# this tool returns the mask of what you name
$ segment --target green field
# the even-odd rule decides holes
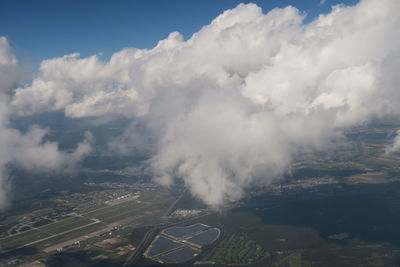
[[[161,192],[155,190],[149,189],[145,189],[147,190],[142,191],[139,197],[139,200],[145,202],[153,202],[154,200]]]
[[[135,214],[137,209],[146,205],[147,204],[141,203],[139,203],[135,201],[128,201],[117,205],[109,206],[89,212],[82,215],[83,216],[87,218],[95,218],[105,222],[112,222],[120,220],[126,218]]]
[[[33,246],[37,248],[43,248],[52,245],[93,232],[106,227],[105,223],[111,223],[128,218],[137,214],[138,209],[145,206],[145,203],[139,203],[136,201],[127,201],[122,203],[93,210],[82,215],[82,217],[78,216],[65,219],[49,224],[18,234],[1,239],[0,242],[2,246],[1,249],[18,247],[41,239],[48,238],[35,244]],[[88,225],[94,222],[94,218],[102,221],[103,222],[90,225]]]
[[[292,267],[302,267],[301,257],[301,253],[292,253],[286,257],[286,260],[289,266]]]
[[[53,235],[69,231],[75,228],[83,226],[93,222],[92,220],[86,218],[78,217],[69,218],[34,229],[18,234],[10,236],[0,240],[1,244],[2,244],[3,248],[9,248],[21,246],[44,238],[50,237]]]
[[[300,252],[293,252],[288,255],[284,257],[283,262],[287,262],[285,263],[290,267],[311,267],[312,265],[312,263],[308,261],[302,259],[302,253]]]
[[[40,231],[36,229],[35,229],[11,236],[5,238],[0,240],[1,248],[5,249],[6,248],[13,248],[21,246],[31,242],[51,236],[51,235]]]
[[[266,258],[269,254],[262,247],[251,240],[249,238],[246,234],[242,233],[233,234],[224,238],[212,251],[205,255],[202,260],[207,261],[213,261],[219,264],[249,264],[258,262]]]
[[[109,214],[109,216],[102,219],[103,222],[109,223],[121,220],[134,216],[138,214],[138,212],[137,210],[141,207],[145,206],[145,204],[141,204],[143,203],[139,204],[135,207],[130,207],[124,210],[119,210],[121,211],[111,214]]]
[[[101,229],[105,228],[105,225],[102,223],[95,223],[95,224],[84,226],[81,228],[74,230],[70,231],[70,232],[51,237],[49,238],[34,244],[32,246],[39,249],[42,249],[71,239],[85,235]]]
[[[57,222],[42,226],[43,227],[37,228],[44,232],[52,234],[56,234],[64,232],[93,222],[92,220],[86,218],[80,217],[74,217],[66,219]]]

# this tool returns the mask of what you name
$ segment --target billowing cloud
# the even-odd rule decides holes
[[[292,158],[301,152],[323,149],[342,136],[340,130],[388,115],[399,114],[399,77],[397,73],[400,66],[400,18],[397,13],[400,8],[399,0],[364,0],[353,6],[336,5],[329,14],[321,15],[310,23],[303,24],[304,15],[293,7],[272,10],[266,14],[255,4],[241,5],[226,11],[185,41],[179,33],[173,32],[153,49],[147,50],[128,48],[114,54],[108,62],[101,62],[97,56],[82,58],[75,54],[47,60],[41,63],[39,76],[30,84],[17,89],[12,100],[13,110],[21,115],[53,110],[62,110],[71,118],[117,115],[132,119],[135,125],[139,122],[145,137],[138,137],[137,127],[131,127],[133,138],[127,133],[113,144],[122,149],[121,141],[150,140],[151,167],[157,180],[164,184],[171,184],[176,179],[183,179],[193,194],[210,205],[217,206],[227,199],[238,199],[242,194],[244,188],[255,183],[267,183],[289,171]]]
[[[59,170],[73,168],[80,159],[92,150],[90,143],[92,138],[89,132],[86,135],[86,139],[78,145],[76,149],[72,151],[60,151],[56,142],[44,142],[44,137],[48,130],[33,126],[28,132],[24,133],[10,127],[9,123],[9,119],[11,112],[9,104],[10,92],[19,84],[19,80],[22,76],[23,71],[17,60],[11,51],[8,42],[6,38],[0,38],[0,148],[0,210],[6,206],[8,198],[7,197],[9,186],[7,168],[7,164],[12,164],[31,171]]]

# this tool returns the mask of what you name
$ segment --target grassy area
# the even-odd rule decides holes
[[[145,189],[147,190],[142,191],[139,197],[139,200],[145,202],[153,202],[153,201],[158,194],[160,193],[159,190],[149,189]]]
[[[225,237],[212,251],[205,255],[204,255],[202,260],[207,261],[213,261],[219,264],[249,264],[258,262],[262,260],[268,256],[268,252],[249,238],[246,234],[242,233],[238,233]]]
[[[283,258],[282,262],[283,262],[289,267],[311,267],[312,265],[313,264],[309,261],[302,258],[302,252],[298,251],[294,251],[296,252],[289,252],[289,254]]]
[[[32,246],[39,249],[42,249],[68,240],[88,234],[101,229],[105,228],[105,225],[102,223],[97,223],[95,224],[89,225],[72,231],[70,232],[55,236],[49,238],[40,242],[36,243]]]
[[[142,203],[139,203],[135,201],[128,201],[123,203],[103,208],[90,212],[81,215],[87,218],[95,218],[101,220],[105,222],[112,222],[124,219],[135,214],[137,209],[144,206],[146,204]]]
[[[106,217],[107,217],[111,214],[118,213],[123,210],[135,208],[141,204],[134,200],[130,201],[128,201],[118,204],[98,209],[82,214],[82,216],[89,218],[95,218],[100,219]]]
[[[76,228],[93,222],[92,220],[86,218],[78,217],[74,217],[63,220],[37,228],[44,232],[52,234],[56,234]]]
[[[301,254],[300,252],[296,252],[288,255],[285,259],[287,263],[290,267],[302,267],[302,263]]]
[[[33,229],[16,235],[10,236],[0,240],[1,247],[2,249],[9,248],[19,247],[20,246],[40,239],[45,238],[50,236],[51,235],[40,231],[36,229]]]
[[[146,205],[145,203],[139,203],[135,201],[128,201],[119,204],[102,208],[83,214],[82,217],[74,217],[66,219],[53,223],[15,235],[4,238],[0,240],[1,245],[1,249],[17,247],[45,238],[51,237],[36,244],[35,245],[36,248],[41,248],[83,235],[104,228],[104,224],[87,225],[93,222],[92,218],[96,218],[106,223],[109,223],[121,220],[137,214],[137,209]],[[68,232],[67,233],[52,237],[50,236],[59,234],[64,232]],[[83,227],[75,230],[74,229],[79,227]]]
[[[47,228],[51,226],[51,229],[58,230],[59,233],[63,232],[67,230],[73,230],[73,231],[50,238],[38,243],[33,246],[40,249],[77,237],[105,228],[105,223],[110,223],[127,218],[136,214],[137,213],[137,209],[145,205],[144,203],[139,203],[135,201],[128,201],[117,205],[109,206],[86,213],[82,215],[83,217],[72,218],[67,221],[65,220],[59,223],[53,224],[45,227]],[[86,224],[92,223],[92,220],[89,218],[95,218],[100,220],[104,223],[100,223],[84,226]],[[74,230],[72,229],[83,226],[85,227]],[[59,231],[61,227],[63,231]],[[59,229],[56,228],[58,225]]]
[[[138,212],[137,210],[141,207],[145,206],[145,204],[141,203],[133,207],[132,207],[126,210],[118,212],[119,213],[110,214],[110,216],[102,219],[103,221],[109,223],[125,219],[138,214]]]

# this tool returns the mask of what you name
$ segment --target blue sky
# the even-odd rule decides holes
[[[281,7],[292,5],[307,13],[310,19],[321,13],[329,12],[331,5],[342,3],[350,5],[355,4],[359,0],[326,0],[324,4],[320,6],[320,0],[266,0],[248,1],[226,0],[201,0],[196,1],[182,0],[148,0],[132,1],[124,0],[120,1],[90,0],[1,0],[0,5],[0,36],[7,36],[15,52],[20,59],[38,64],[41,60],[75,52],[80,52],[82,56],[103,53],[104,58],[108,57],[114,52],[126,47],[151,48],[161,39],[165,38],[171,31],[178,31],[183,34],[186,39],[226,9],[233,8],[242,2],[246,3],[251,2],[255,3],[263,8],[264,13],[275,7]]]

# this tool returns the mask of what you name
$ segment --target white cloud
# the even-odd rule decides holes
[[[288,171],[292,157],[301,151],[323,149],[334,139],[339,138],[341,129],[366,122],[371,118],[400,113],[397,70],[400,66],[400,18],[397,14],[400,4],[398,0],[364,0],[352,7],[335,6],[331,13],[320,16],[309,24],[303,24],[303,15],[293,7],[272,10],[265,15],[255,4],[241,5],[220,15],[185,42],[176,31],[151,50],[125,49],[114,54],[108,62],[101,62],[96,56],[81,58],[76,54],[48,60],[41,63],[39,76],[29,85],[17,89],[12,104],[14,111],[23,114],[52,110],[63,110],[68,117],[119,115],[141,121],[152,141],[152,169],[160,183],[171,184],[176,176],[181,178],[196,196],[211,205],[219,205],[226,199],[235,199],[241,196],[243,188],[254,183],[266,183]],[[134,133],[132,138],[126,133],[122,141],[143,140]]]
[[[4,208],[8,202],[9,177],[7,170],[7,165],[11,163],[27,170],[42,172],[49,170],[66,170],[74,167],[79,160],[91,151],[91,137],[88,133],[85,140],[77,146],[75,150],[67,152],[58,150],[58,144],[54,142],[43,142],[44,137],[47,133],[47,130],[34,126],[27,132],[23,133],[10,127],[9,122],[9,117],[11,114],[9,103],[9,95],[13,88],[19,84],[19,80],[23,75],[23,70],[15,57],[11,52],[7,39],[2,37],[0,40],[0,148],[0,210]]]
[[[386,155],[390,155],[392,154],[400,151],[400,130],[398,130],[395,137],[394,138],[391,144],[389,144],[386,146],[385,153]]]

